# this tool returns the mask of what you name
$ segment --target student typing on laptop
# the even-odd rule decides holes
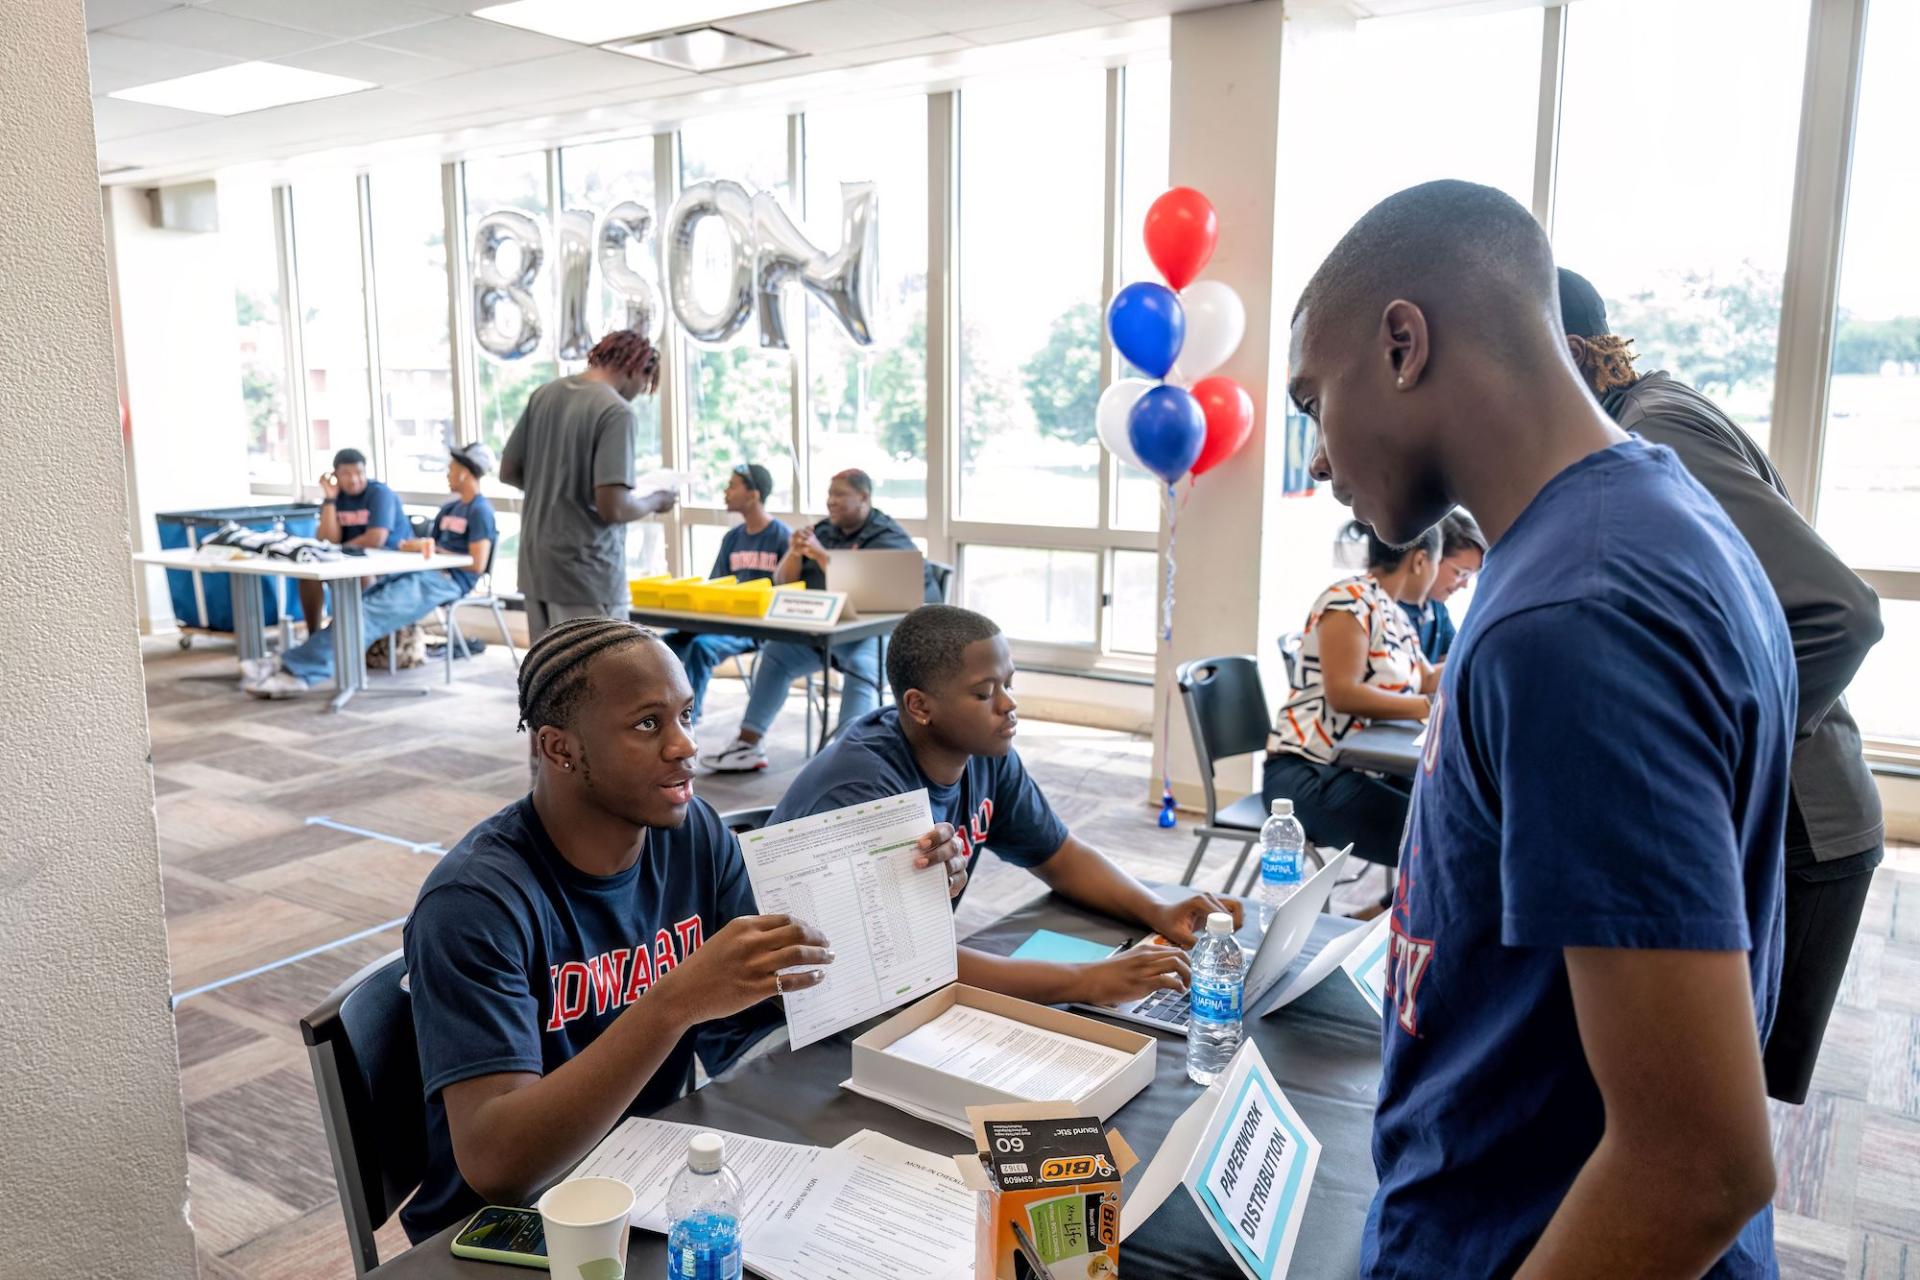
[[[872,480],[863,470],[845,470],[832,477],[827,497],[828,518],[794,531],[788,551],[773,575],[777,584],[801,583],[812,590],[826,589],[826,566],[834,550],[916,549],[909,535],[890,517],[872,506]],[[701,763],[720,771],[754,771],[767,767],[763,738],[783,707],[792,681],[820,668],[816,650],[800,643],[779,641],[764,645],[758,658],[745,715],[736,737],[723,748],[701,754]],[[838,722],[846,726],[871,710],[879,702],[880,676],[876,646],[865,640],[834,647],[832,657],[844,676]],[[937,599],[929,577],[923,592],[927,600]]]
[[[1072,835],[1024,767],[1014,747],[1018,709],[1011,692],[1014,671],[1006,640],[992,620],[968,610],[936,603],[917,609],[901,622],[888,648],[887,667],[896,702],[853,723],[802,769],[770,819],[775,823],[926,788],[936,823],[949,823],[967,847],[969,870],[987,845],[1003,860],[1028,869],[1055,891],[1087,907],[1165,936],[1174,946],[1144,945],[1092,964],[1010,959],[959,948],[959,981],[1031,1001],[1113,1004],[1134,1000],[1160,989],[1185,990],[1188,968],[1185,951],[1211,911],[1227,911],[1240,922],[1240,903],[1201,892],[1166,903],[1088,844]]]

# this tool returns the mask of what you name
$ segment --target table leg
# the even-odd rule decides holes
[[[249,574],[228,574],[237,652],[242,661],[264,656],[266,649],[264,635],[264,616],[261,579]]]
[[[820,643],[820,651],[822,670],[821,699],[821,721],[819,737],[815,751],[824,750],[829,737],[831,722],[831,643],[823,638]]]
[[[366,684],[365,647],[361,637],[362,619],[362,592],[358,578],[339,579],[334,584],[331,630],[337,692],[328,705],[329,712],[339,712]]]

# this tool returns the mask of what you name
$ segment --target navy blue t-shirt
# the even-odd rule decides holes
[[[444,504],[434,518],[431,535],[441,550],[453,554],[467,554],[472,542],[483,541],[491,544],[494,552],[498,551],[498,530],[494,509],[486,496],[477,494],[471,502],[456,498]],[[466,590],[470,590],[479,577],[478,573],[464,570],[448,570],[449,574]]]
[[[1414,793],[1392,917],[1382,1076],[1372,1150],[1381,1184],[1366,1225],[1361,1268],[1366,1277],[1508,1276],[1523,1262],[1604,1131],[1602,1102],[1581,1047],[1562,948],[1581,947],[1748,951],[1759,1042],[1770,1028],[1777,995],[1782,931],[1783,833],[1797,684],[1783,612],[1747,544],[1670,451],[1635,439],[1588,456],[1552,479],[1487,556],[1479,590],[1446,669]],[[1769,1276],[1775,1273],[1770,1208],[1751,1221],[1709,1276]]]
[[[1431,662],[1437,663],[1447,657],[1456,635],[1456,628],[1445,602],[1429,601],[1419,604],[1402,601],[1400,605],[1418,635],[1422,654]]]
[[[427,877],[404,931],[405,953],[426,1103],[429,1157],[422,1186],[400,1215],[415,1242],[475,1212],[483,1202],[459,1175],[440,1091],[463,1080],[503,1072],[551,1073],[579,1054],[655,982],[730,920],[756,912],[737,840],[705,802],[696,798],[681,828],[652,830],[636,866],[611,878],[584,874],[559,855],[527,796],[472,829]],[[731,1018],[702,1025],[681,1039],[629,1107],[627,1115],[648,1114],[679,1096],[690,1082],[695,1052],[711,1072],[719,1072],[782,1016],[771,1001]]]
[[[929,779],[920,768],[901,729],[897,707],[887,706],[867,714],[851,725],[802,769],[769,819],[774,823],[927,788],[934,822],[951,822],[968,847],[970,869],[985,847],[1012,865],[1031,868],[1049,859],[1070,834],[1012,749],[1003,757],[970,756],[960,781],[943,787]]]
[[[396,550],[400,543],[412,536],[411,525],[398,496],[393,490],[378,480],[370,480],[359,495],[349,495],[343,490],[338,493],[334,503],[343,544],[365,533],[370,526],[384,528],[387,532],[384,548]]]
[[[757,534],[748,531],[744,524],[733,526],[724,537],[709,577],[716,578],[732,575],[741,582],[772,578],[780,561],[788,552],[790,541],[789,527],[775,518]]]

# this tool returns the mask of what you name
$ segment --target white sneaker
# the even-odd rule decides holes
[[[244,691],[254,697],[268,699],[283,699],[296,697],[305,694],[309,687],[305,681],[287,671],[276,670],[264,678],[244,686]]]
[[[278,659],[271,656],[240,660],[239,666],[242,685],[249,685],[262,681],[280,669]]]
[[[716,772],[746,772],[762,770],[769,766],[763,742],[749,743],[737,737],[726,747],[718,751],[703,753],[699,756],[700,762]]]

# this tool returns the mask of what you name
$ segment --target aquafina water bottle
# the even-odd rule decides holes
[[[1205,931],[1191,953],[1188,1073],[1191,1079],[1206,1086],[1229,1065],[1242,1036],[1242,1001],[1245,966],[1243,953],[1233,934],[1233,919],[1225,912],[1210,913]]]

